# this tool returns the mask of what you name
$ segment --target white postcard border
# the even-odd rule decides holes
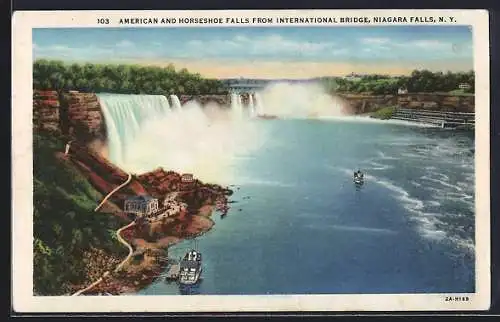
[[[12,40],[13,51],[12,60],[13,71],[12,76],[12,159],[13,203],[12,207],[13,255],[13,305],[16,312],[217,312],[270,311],[411,311],[448,310],[487,310],[490,305],[490,144],[489,55],[489,30],[488,13],[484,10],[300,10],[228,11],[34,11],[16,12],[13,17]],[[283,16],[298,17],[349,16],[407,16],[424,17],[437,15],[456,17],[458,25],[469,25],[473,26],[474,66],[476,77],[475,107],[476,111],[476,158],[475,163],[476,185],[476,292],[471,294],[416,294],[294,295],[224,296],[202,295],[180,296],[115,296],[99,297],[93,296],[71,297],[61,296],[33,297],[32,222],[33,195],[32,132],[32,28],[75,27],[132,27],[136,28],[159,27],[210,27],[206,25],[188,25],[180,24],[158,25],[118,25],[118,17],[253,17],[257,16],[274,17]],[[446,296],[467,296],[471,299],[466,302],[445,301]],[[112,23],[107,25],[99,24],[97,18],[108,17]],[[393,25],[414,25],[407,23],[389,23],[385,24],[370,24],[370,26]],[[236,26],[263,26],[272,27],[274,24],[249,24]],[[335,26],[364,26],[355,23],[345,24]],[[234,26],[234,24],[223,23],[216,26]],[[280,26],[296,26],[300,24],[280,24]],[[431,24],[444,25],[449,23]],[[312,24],[318,26],[326,24]]]

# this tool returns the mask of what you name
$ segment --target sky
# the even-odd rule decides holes
[[[396,75],[406,74],[415,69],[466,71],[473,69],[472,31],[468,26],[397,26],[375,27],[228,27],[130,28],[58,28],[33,30],[33,59],[46,58],[75,62],[126,63],[165,66],[172,63],[177,68],[186,68],[207,77],[220,78],[240,77],[263,78],[305,78],[325,76],[341,76],[350,73],[376,73]]]

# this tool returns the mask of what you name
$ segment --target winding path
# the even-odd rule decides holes
[[[115,272],[119,270],[131,257],[133,253],[133,249],[131,245],[126,242],[121,236],[121,232],[126,229],[136,224],[133,220],[132,222],[121,228],[116,231],[117,237],[119,241],[123,244],[129,249],[129,253],[125,259],[115,268]],[[132,179],[132,175],[129,173],[126,181],[108,193],[98,206],[94,210],[94,212],[98,211],[107,200],[116,192],[120,189],[127,185]],[[91,289],[103,281],[105,277],[106,277],[111,273],[108,271],[106,271],[101,278],[96,281],[85,288],[76,292],[71,296],[77,296]]]
[[[121,235],[121,231],[133,226],[136,224],[135,221],[134,221],[121,228],[116,232],[117,234],[118,240],[123,244],[129,249],[129,253],[125,259],[119,264],[117,266],[115,269],[115,272],[119,271],[126,262],[131,258],[133,253],[133,249],[131,245],[125,240],[123,239]]]
[[[129,172],[127,180],[125,182],[118,186],[106,195],[104,199],[101,202],[94,210],[95,211],[97,211],[112,195],[120,189],[125,186],[131,181],[132,177],[132,176]]]

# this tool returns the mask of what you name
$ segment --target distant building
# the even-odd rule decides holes
[[[408,92],[408,90],[407,89],[402,87],[403,88],[399,88],[398,90],[398,94],[407,94]]]
[[[367,75],[363,74],[360,74],[352,72],[352,73],[349,74],[343,77],[343,78],[347,80],[354,81],[361,80],[362,78],[363,77]]]
[[[194,182],[194,178],[193,174],[182,174],[181,178],[181,182],[184,183],[190,183]]]
[[[459,89],[466,90],[470,89],[471,87],[471,85],[466,83],[462,83],[458,85]]]
[[[125,201],[124,208],[125,213],[133,213],[139,216],[146,216],[154,213],[159,210],[159,206],[158,199],[147,196],[137,196],[129,198]]]

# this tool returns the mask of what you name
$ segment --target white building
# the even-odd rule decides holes
[[[132,197],[126,200],[124,206],[124,211],[127,213],[133,213],[139,216],[149,215],[153,214],[159,210],[159,206],[158,199],[143,195],[139,196]]]
[[[459,84],[459,89],[466,90],[470,89],[471,87],[471,85],[466,83],[463,83]]]
[[[193,174],[182,174],[181,178],[181,182],[186,183],[190,183],[194,182],[194,178]]]
[[[398,90],[398,94],[407,94],[408,92],[409,91],[405,88],[399,88]]]

